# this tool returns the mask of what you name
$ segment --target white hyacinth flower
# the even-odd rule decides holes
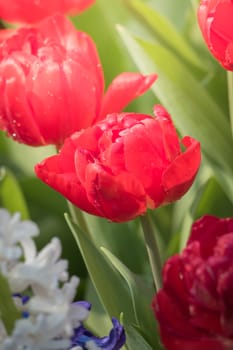
[[[6,294],[0,292],[0,309],[3,305],[4,316],[0,322],[0,350],[98,350],[102,349],[119,350],[125,341],[125,334],[123,328],[116,319],[112,318],[113,328],[107,337],[97,338],[83,326],[83,322],[89,314],[90,304],[84,301],[75,303],[74,300],[79,282],[78,278],[74,276],[69,278],[67,269],[68,265],[67,260],[61,260],[61,244],[58,238],[53,238],[50,243],[37,253],[36,246],[32,238],[38,234],[38,227],[31,221],[20,221],[20,214],[10,215],[8,211],[0,208],[0,275],[4,275],[2,287]],[[15,310],[11,299],[14,298],[17,313],[12,311],[14,328],[11,332],[13,326],[9,327],[7,316],[4,303],[11,306],[11,310]],[[16,320],[14,325],[14,320],[20,316],[20,310],[22,318]]]
[[[48,296],[53,295],[59,284],[59,282],[67,280],[67,271],[68,262],[65,260],[59,260],[61,253],[61,244],[58,238],[53,238],[52,241],[37,254],[36,248],[34,242],[32,241],[23,242],[24,261],[14,266],[8,274],[9,283],[13,292],[15,293],[23,291],[30,286],[36,294]]]
[[[70,338],[58,337],[62,332],[63,328],[64,316],[63,314],[49,315],[40,314],[35,317],[31,317],[27,319],[22,319],[17,321],[13,332],[11,336],[5,340],[3,344],[0,348],[0,350],[19,350],[23,349],[28,350],[48,350],[52,349],[57,350],[68,349],[70,345]]]
[[[37,225],[31,221],[20,221],[20,214],[18,213],[12,215],[6,210],[0,208],[0,264],[1,271],[4,275],[17,263],[22,254],[22,248],[23,244],[28,244],[29,246],[32,241],[34,245],[34,243],[31,238],[36,236],[39,232]]]
[[[61,253],[61,244],[58,238],[53,238],[50,243],[38,253],[33,239],[39,232],[37,225],[30,221],[20,221],[20,214],[11,215],[6,209],[0,209],[0,271],[8,281],[12,293],[20,293],[22,296],[29,291],[31,295],[28,301],[24,303],[19,296],[16,301],[16,305],[18,309],[24,312],[25,317],[16,321],[15,327],[11,335],[7,335],[4,325],[0,321],[0,350],[66,350],[70,348],[72,334],[75,328],[79,327],[86,318],[89,312],[85,307],[80,304],[72,304],[80,280],[76,277],[69,278],[67,270],[68,262],[60,259]]]

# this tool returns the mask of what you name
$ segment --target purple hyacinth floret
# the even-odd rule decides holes
[[[117,319],[113,318],[112,317],[112,321],[113,327],[110,332],[108,336],[103,337],[99,337],[95,336],[82,325],[80,327],[76,328],[74,332],[74,336],[72,338],[72,347],[77,346],[81,346],[84,350],[85,348],[85,344],[90,341],[92,341],[96,344],[98,348],[108,350],[119,350],[125,344],[126,338],[124,329]],[[86,303],[86,308],[90,309],[90,304]],[[77,303],[82,303],[82,304],[85,308],[85,305],[82,301]]]

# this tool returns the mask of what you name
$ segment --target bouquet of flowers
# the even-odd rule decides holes
[[[233,216],[233,157],[233,2],[229,0],[152,1],[144,0],[0,0],[0,167],[0,350],[208,350],[233,350]]]

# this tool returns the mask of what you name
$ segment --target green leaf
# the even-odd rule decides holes
[[[143,337],[137,329],[137,328],[130,325],[125,322],[123,322],[124,327],[126,334],[127,344],[127,348],[130,350],[158,350],[162,349],[161,345],[159,343],[156,347],[156,348],[150,346]],[[153,335],[155,335],[155,331],[156,333],[155,329]]]
[[[144,274],[148,269],[147,258],[147,254],[143,240],[140,228],[139,221],[135,220],[129,222],[123,223],[114,223],[102,218],[84,213],[83,214],[88,225],[89,231],[92,233],[93,241],[96,245],[105,247],[109,250],[115,255],[134,272],[138,274]],[[134,250],[133,254],[129,254],[129,250],[128,248],[133,242]]]
[[[233,142],[230,131],[229,123],[218,106],[201,84],[197,81],[187,68],[170,52],[159,45],[147,42],[136,38],[131,35],[124,29],[120,28],[120,33],[125,44],[141,71],[147,74],[153,72],[158,73],[159,77],[158,82],[154,85],[153,90],[156,95],[165,106],[171,114],[176,126],[182,134],[188,134],[194,137],[201,142],[202,150],[206,156],[211,166],[219,177],[226,193],[230,194],[233,201],[233,185],[232,181],[229,187],[229,181],[225,181],[221,174],[225,171],[227,175],[233,177],[233,167],[232,156]]]
[[[107,260],[100,251],[77,225],[73,223],[67,214],[64,215],[78,245],[93,283],[104,306],[110,317],[115,316],[117,319],[122,312],[123,312],[127,321],[131,323],[137,324],[137,321],[128,287],[120,275]]]
[[[155,341],[154,332],[156,328],[155,318],[154,317],[151,306],[152,298],[155,292],[153,287],[148,285],[143,279],[143,278],[135,274],[131,271],[115,256],[111,252],[104,248],[101,248],[105,255],[111,263],[119,272],[127,283],[130,293],[133,304],[134,310],[137,320],[137,324],[142,332],[148,340],[150,344],[156,345]]]
[[[24,197],[24,196],[16,179],[12,173],[7,169],[4,167],[0,167],[0,202],[1,206],[7,209],[12,213],[16,212],[20,212],[22,220],[23,219],[27,219],[29,218],[29,214],[26,203]]]
[[[170,49],[175,53],[185,62],[206,71],[206,67],[203,63],[203,61],[186,41],[184,38],[170,22],[156,10],[139,0],[125,0],[125,4],[134,12],[139,20],[151,30],[157,40],[164,46]]]
[[[0,292],[0,318],[2,323],[3,323],[8,334],[11,334],[14,328],[15,322],[19,319],[21,318],[21,313],[17,308],[12,297],[11,291],[6,277],[0,273],[0,283],[1,287]]]
[[[88,329],[94,332],[97,336],[101,337],[104,335],[108,334],[109,330],[112,326],[112,324],[109,317],[104,308],[100,300],[91,280],[91,279],[87,278],[85,292],[85,300],[90,301],[91,301],[92,306],[91,311],[88,317],[85,321],[85,325],[87,325]]]

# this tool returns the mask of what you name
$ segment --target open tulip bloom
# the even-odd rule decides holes
[[[107,218],[112,221],[121,222],[130,220],[146,212],[147,208],[153,209],[164,204],[172,202],[184,195],[191,185],[199,168],[200,162],[200,143],[190,137],[185,137],[180,142],[171,119],[166,110],[160,106],[154,107],[155,118],[147,115],[131,113],[111,114],[106,118],[93,126],[73,135],[67,139],[59,154],[51,157],[38,164],[35,169],[37,176],[47,184],[61,193],[75,205],[91,214]],[[185,151],[181,152],[181,144],[185,147]]]
[[[119,112],[134,99],[144,93],[156,79],[156,74],[145,76],[139,73],[123,73],[115,78],[104,95],[104,80],[102,68],[94,42],[86,33],[76,30],[68,20],[60,14],[41,21],[36,27],[29,27],[21,28],[12,33],[8,38],[0,43],[0,129],[6,130],[9,135],[19,142],[34,146],[53,144],[60,148],[66,138],[76,131],[90,126],[98,120],[103,119],[108,113]]]
[[[233,350],[233,168],[233,0],[170,1],[168,6],[161,0],[154,6],[143,0],[0,0],[0,350]]]

